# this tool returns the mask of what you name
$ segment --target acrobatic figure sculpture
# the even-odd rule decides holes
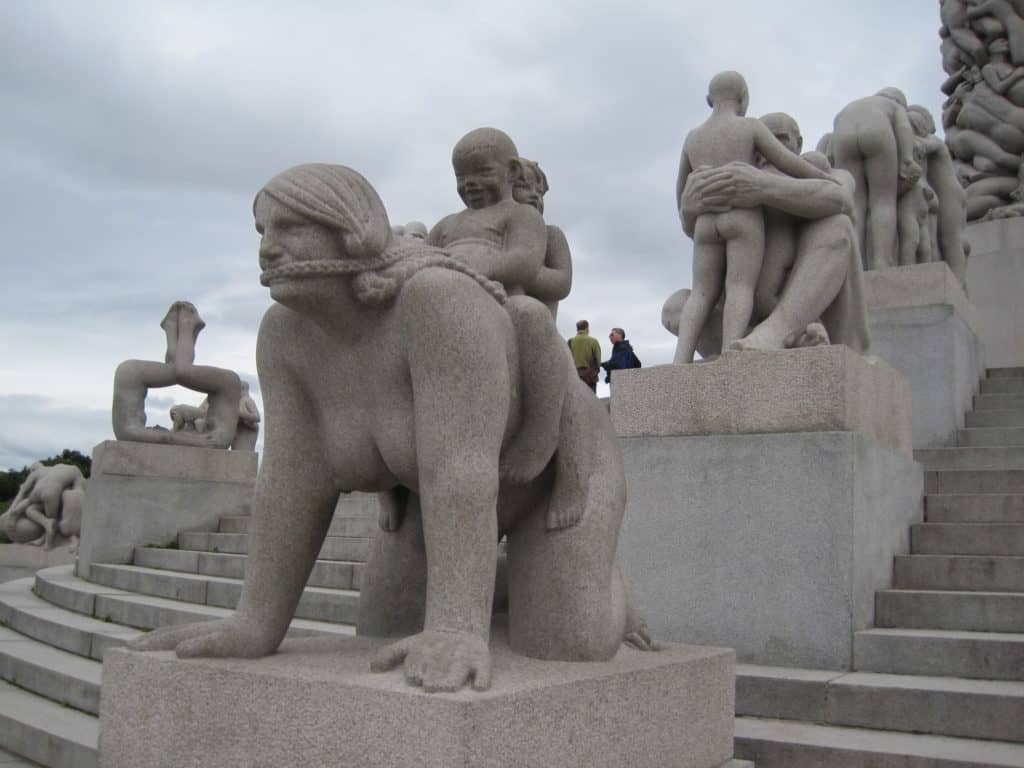
[[[514,651],[541,659],[604,660],[615,654],[623,640],[650,646],[640,622],[630,615],[615,553],[626,496],[621,451],[604,408],[578,379],[564,350],[565,384],[558,396],[561,425],[551,459],[534,476],[522,479],[503,448],[516,440],[529,404],[524,402],[515,315],[506,311],[504,289],[439,249],[394,236],[377,192],[358,173],[340,166],[306,165],[279,174],[259,192],[254,205],[262,278],[275,302],[262,319],[256,354],[267,419],[264,457],[257,482],[245,584],[237,611],[226,619],[156,631],[134,644],[142,650],[176,649],[179,656],[261,656],[273,652],[284,637],[331,520],[339,491],[389,491],[402,502],[371,554],[361,596],[359,633],[405,637],[380,649],[372,668],[380,671],[404,665],[405,680],[428,691],[453,691],[470,681],[477,690],[490,686],[489,639],[499,536],[508,534],[509,641]]]

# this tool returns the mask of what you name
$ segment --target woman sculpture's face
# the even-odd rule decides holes
[[[259,252],[259,262],[264,279],[268,280],[272,298],[287,304],[287,299],[302,283],[319,282],[313,272],[307,276],[284,273],[277,276],[273,273],[280,268],[306,261],[331,261],[344,257],[338,232],[305,218],[265,193],[259,195],[254,208],[255,226],[261,237]]]

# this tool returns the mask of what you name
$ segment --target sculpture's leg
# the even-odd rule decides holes
[[[746,337],[734,343],[732,348],[745,349],[782,349],[790,334],[801,333],[811,324],[823,316],[835,300],[849,269],[850,249],[854,244],[855,231],[848,217],[844,215],[836,215],[805,224],[800,247],[788,280],[775,311]]]
[[[696,225],[693,254],[693,288],[680,314],[678,340],[674,361],[675,365],[692,362],[699,338],[711,312],[722,291],[725,271],[725,245],[714,233],[714,223],[706,215],[699,218]]]
[[[145,405],[148,388],[152,387],[159,388],[173,385],[176,381],[173,365],[153,361],[129,360],[120,364],[115,372],[112,414],[113,431],[117,439],[144,442],[167,442],[164,435],[157,431],[145,427],[146,422]]]
[[[586,400],[583,388],[575,388],[566,399],[570,417],[562,421],[573,426],[563,434],[559,450],[575,450],[580,441],[589,441],[590,464],[585,468],[587,511],[577,525],[554,531],[546,530],[544,504],[523,504],[522,516],[508,533],[509,636],[512,649],[535,658],[570,660],[604,660],[615,654],[626,633],[626,596],[614,558],[625,502],[625,476],[617,440],[600,403]]]
[[[754,294],[764,255],[765,236],[763,211],[758,209],[739,209],[720,215],[728,220],[730,224],[726,249],[726,269],[723,323],[723,349],[747,333],[753,312]]]
[[[412,634],[423,630],[427,579],[427,563],[419,498],[415,493],[402,494],[405,504],[401,514],[401,524],[394,529],[380,531],[373,542],[360,589],[357,634],[386,637]]]
[[[896,246],[897,242],[897,207],[898,155],[894,136],[889,132],[885,137],[874,137],[879,144],[873,147],[874,151],[866,158],[865,167],[868,201],[868,269],[879,269],[895,266],[897,262]]]
[[[502,454],[501,475],[517,482],[525,482],[538,476],[551,459],[558,441],[558,425],[568,381],[564,373],[566,362],[571,356],[546,307],[538,301],[527,296],[509,297],[506,307],[512,319],[516,332],[517,347],[520,351],[518,373],[521,382],[519,403],[521,416],[520,425]]]
[[[854,177],[854,211],[853,220],[856,226],[856,236],[864,268],[868,268],[867,220],[868,202],[868,182],[865,171],[865,165],[855,133],[852,137],[845,134],[836,134],[833,141],[836,163],[836,167],[847,171]]]
[[[921,229],[918,217],[918,208],[920,191],[918,187],[907,192],[900,198],[898,212],[899,252],[898,266],[906,266],[916,264],[917,253],[921,239]]]

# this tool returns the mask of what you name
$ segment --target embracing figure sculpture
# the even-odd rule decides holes
[[[519,460],[506,449],[522,440],[531,405],[523,385],[519,321],[532,322],[538,312],[506,309],[507,291],[466,262],[419,241],[394,236],[378,194],[362,176],[346,167],[318,164],[295,167],[271,179],[254,202],[262,281],[275,302],[264,316],[258,335],[257,361],[266,415],[265,451],[256,486],[245,585],[235,614],[223,620],[158,630],[134,644],[139,650],[176,649],[179,656],[261,656],[273,652],[283,639],[331,521],[339,491],[386,492],[396,503],[371,553],[360,598],[359,633],[403,638],[381,649],[372,666],[378,672],[404,664],[405,680],[428,691],[453,691],[468,683],[485,690],[491,682],[489,642],[499,537],[508,536],[509,643],[516,652],[543,659],[606,660],[626,641],[650,647],[641,623],[630,614],[615,555],[626,492],[621,452],[606,412],[576,376],[563,341],[553,332],[549,355],[561,355],[565,381],[556,401],[557,439],[538,470],[504,464]],[[544,224],[540,222],[537,263],[542,264]],[[501,166],[486,169],[509,183]],[[475,188],[466,197],[477,206]]]

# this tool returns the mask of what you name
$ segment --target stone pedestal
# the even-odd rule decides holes
[[[619,545],[619,557],[654,636],[677,642],[714,644],[736,648],[740,662],[839,670],[852,668],[854,632],[872,625],[875,591],[891,585],[892,557],[909,549],[909,525],[922,519],[923,472],[910,455],[910,413],[906,379],[881,361],[873,364],[844,348],[825,347],[769,353],[735,353],[713,363],[624,371],[612,393],[612,417],[620,431],[628,483],[628,504]],[[706,429],[728,427],[729,434],[698,434],[698,418]],[[638,417],[657,398],[664,412]],[[650,435],[634,430],[640,424],[662,426]],[[671,434],[666,425],[691,431]],[[755,402],[761,410],[741,406]]]
[[[967,292],[977,310],[979,334],[984,345],[987,366],[1000,367],[1024,365],[1024,304],[1021,300],[1021,287],[1024,283],[1024,217],[972,223],[965,229],[964,238],[971,246],[966,273]]]
[[[871,354],[880,357],[905,375],[910,383],[912,404],[913,446],[920,448],[945,446],[953,443],[957,429],[964,427],[964,414],[972,408],[972,399],[985,372],[983,347],[980,341],[976,311],[945,262],[930,263],[864,273],[864,293],[869,312],[871,339]]]
[[[716,768],[728,763],[733,753],[734,655],[730,650],[670,645],[656,654],[624,649],[609,663],[540,662],[511,654],[499,636],[492,641],[494,676],[492,689],[481,694],[467,689],[455,694],[427,694],[406,685],[399,670],[383,674],[369,673],[369,658],[383,641],[369,638],[317,638],[286,641],[278,654],[259,660],[180,660],[170,653],[142,654],[115,648],[106,654],[100,713],[100,765],[106,768],[203,766],[207,768],[358,766],[362,768],[497,768],[501,767]]]
[[[78,560],[78,575],[88,578],[91,563],[129,563],[136,547],[149,545],[164,546],[174,542],[178,533],[186,530],[215,531],[221,516],[242,514],[249,511],[257,469],[257,454],[250,451],[232,451],[120,441],[105,441],[94,448],[91,474],[87,487]]]
[[[835,431],[855,431],[898,453],[911,456],[910,390],[905,377],[883,362],[863,357],[842,344],[812,348],[766,352],[727,352],[712,362],[617,371],[611,399],[611,418],[619,437],[636,437]]]

